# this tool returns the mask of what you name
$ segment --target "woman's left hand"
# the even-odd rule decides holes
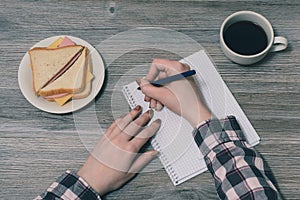
[[[160,126],[160,119],[153,122],[147,127],[143,128],[149,121],[154,113],[151,109],[140,116],[142,109],[139,105],[130,112],[125,116],[118,119],[110,126],[101,138],[91,154],[81,169],[76,173],[80,176],[97,192],[102,195],[119,188],[129,180],[147,164],[154,158],[157,157],[158,152],[154,150],[148,151],[139,155],[139,151],[144,144],[156,133]]]

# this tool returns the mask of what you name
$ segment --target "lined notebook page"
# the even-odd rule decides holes
[[[192,135],[193,127],[184,119],[166,108],[159,112],[155,112],[152,121],[158,118],[162,120],[162,124],[160,129],[151,142],[153,148],[160,152],[160,156],[159,158],[172,181],[175,186],[207,170],[205,162],[201,153],[195,143]],[[200,51],[179,61],[190,65],[193,70],[194,68],[197,72],[194,78],[203,95],[203,98],[205,102],[215,115],[218,118],[223,118],[229,115],[235,115],[250,145],[253,146],[259,143],[260,138],[224,82],[204,50]],[[137,82],[133,82],[123,87],[123,93],[131,108],[133,108],[138,105],[142,106],[144,111],[148,111],[148,103],[144,101],[144,96],[140,90],[137,90],[138,86]]]

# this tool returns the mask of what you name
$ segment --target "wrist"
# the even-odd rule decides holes
[[[208,120],[212,118],[212,114],[206,106],[200,105],[202,106],[199,106],[198,110],[196,109],[195,111],[197,112],[193,115],[189,115],[189,117],[187,119],[193,128],[194,127],[195,127],[202,122]]]
[[[212,118],[212,114],[207,107],[202,107],[198,110],[200,110],[200,114],[197,125],[202,122],[208,120]]]
[[[105,179],[105,177],[100,177],[100,174],[96,172],[102,171],[99,168],[101,167],[97,160],[92,156],[89,156],[89,157],[82,167],[77,173],[77,175],[84,179],[89,185],[91,187],[97,192],[100,196],[105,194],[109,191],[105,185],[102,185],[102,181],[100,181]]]

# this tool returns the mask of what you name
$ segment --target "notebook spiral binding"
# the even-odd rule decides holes
[[[176,173],[169,163],[169,162],[167,158],[163,152],[161,151],[160,146],[154,138],[153,140],[152,138],[151,143],[154,149],[160,152],[160,157],[165,166],[166,170],[169,174],[172,179],[175,183],[178,183],[178,177]]]
[[[130,88],[129,90],[128,86],[125,86],[123,90],[123,93],[127,100],[131,108],[133,108],[137,106],[132,94],[130,94]]]

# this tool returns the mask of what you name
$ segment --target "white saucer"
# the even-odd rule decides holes
[[[105,69],[103,61],[100,55],[95,48],[91,46],[88,42],[76,37],[68,36],[69,38],[77,44],[85,46],[88,48],[91,55],[93,69],[92,71],[94,75],[94,79],[92,81],[92,90],[89,96],[85,98],[76,100],[69,101],[69,102],[62,106],[60,106],[55,102],[50,102],[41,97],[38,97],[34,94],[32,76],[32,72],[30,66],[30,60],[28,51],[24,56],[20,64],[18,74],[18,80],[21,91],[24,96],[31,104],[37,108],[46,112],[58,114],[62,114],[72,112],[80,109],[85,106],[93,100],[99,92],[103,84],[104,80],[105,73]],[[43,40],[37,43],[32,47],[46,47],[56,40],[56,39],[60,37],[65,37],[63,36],[55,36]]]

